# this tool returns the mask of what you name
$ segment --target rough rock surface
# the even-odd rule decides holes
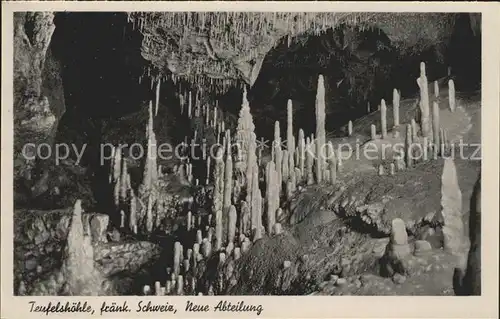
[[[73,208],[50,211],[29,211],[21,210],[15,212],[15,222],[14,257],[15,281],[29,288],[32,282],[43,282],[52,288],[40,288],[42,293],[54,292],[55,287],[62,288],[63,278],[60,284],[56,284],[60,275],[55,275],[53,270],[62,267],[66,255],[65,250],[72,217]],[[101,243],[92,247],[92,254],[96,269],[104,276],[111,276],[124,271],[131,273],[137,272],[140,268],[158,258],[161,250],[155,243],[137,241],[133,242]],[[83,213],[81,217],[83,238],[87,238],[90,233],[90,226],[88,222],[96,215],[91,213]]]
[[[129,14],[129,18],[144,35],[142,54],[160,70],[168,70],[177,76],[184,76],[191,80],[204,77],[207,85],[214,84],[214,80],[243,80],[250,84],[254,83],[265,55],[284,37],[306,37],[311,34],[316,34],[329,28],[343,23],[364,28],[378,27],[388,34],[389,38],[401,47],[423,50],[431,43],[446,42],[446,35],[453,25],[452,17],[444,18],[438,14],[403,13],[399,14],[341,13],[295,13],[285,12],[264,14],[249,12],[234,12],[214,14],[210,13],[180,13],[170,14],[137,12]],[[432,26],[428,28],[422,28],[421,25]],[[401,33],[402,25],[405,32]],[[409,18],[414,23],[408,23]]]

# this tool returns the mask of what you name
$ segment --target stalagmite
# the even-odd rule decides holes
[[[181,252],[182,247],[180,242],[175,242],[174,245],[174,252],[173,269],[173,273],[177,276],[180,272]]]
[[[189,91],[188,96],[188,118],[191,118],[192,116],[192,93],[193,92]]]
[[[258,175],[253,174],[256,166],[257,166],[256,155],[256,146],[255,133],[252,132],[250,136],[248,154],[247,153],[246,175],[245,173],[246,179],[246,184],[247,190],[246,199],[247,203],[252,204],[253,181],[254,176],[257,180],[256,182],[258,183]]]
[[[282,178],[283,182],[287,182],[289,178],[289,163],[288,158],[289,160],[289,155],[288,150],[284,149],[282,153],[283,154],[282,159]]]
[[[448,93],[449,107],[452,112],[454,112],[456,107],[455,93],[455,89],[454,82],[451,78],[448,82],[448,89],[449,89]]]
[[[411,119],[411,123],[410,121],[411,127],[411,131],[412,141],[416,141],[418,137],[418,131],[417,124],[415,120],[416,119]]]
[[[236,231],[237,212],[235,206],[231,205],[229,209],[228,224],[228,245],[233,244],[236,232]]]
[[[220,210],[216,211],[216,215],[215,220],[216,218],[215,236],[216,241],[215,248],[216,250],[220,250],[222,246],[223,228],[222,212],[223,211]]]
[[[305,166],[305,143],[304,132],[301,128],[299,131],[298,138],[298,154],[299,161],[298,159],[298,164],[301,174],[301,180],[303,179],[305,175],[305,170],[304,172]]]
[[[320,183],[322,182],[322,170],[323,164],[325,160],[321,153],[321,151],[326,142],[325,119],[325,93],[324,80],[323,75],[320,74],[318,79],[315,108],[316,110],[316,146],[318,151],[316,155],[316,160],[317,164],[316,169],[316,173],[317,182]]]
[[[235,247],[233,251],[233,256],[234,260],[238,260],[241,256],[241,248],[239,247]]]
[[[253,241],[255,241],[261,238],[262,238],[262,233],[263,229],[262,222],[262,197],[260,189],[256,188],[258,189],[254,189],[254,200],[255,212],[254,212],[256,224],[255,231],[255,235]]]
[[[370,127],[371,133],[371,139],[372,141],[376,139],[376,126],[373,124],[372,123]]]
[[[127,165],[127,161],[123,159],[122,164],[122,168],[120,180],[120,201],[123,202],[126,200],[127,196],[127,192],[129,183],[130,183],[129,179],[130,177],[128,173]]]
[[[413,155],[411,152],[412,150],[412,126],[411,124],[407,124],[406,134],[405,145],[406,166],[407,168],[411,168],[412,167]]]
[[[441,205],[442,209],[441,213],[444,221],[443,231],[444,239],[444,249],[452,254],[459,255],[464,252],[465,237],[463,220],[462,219],[462,195],[460,190],[455,166],[453,158],[449,157],[444,159],[444,164],[441,182]]]
[[[395,175],[395,165],[394,163],[390,163],[390,173],[391,177],[393,175]]]
[[[348,136],[352,136],[353,132],[353,124],[351,120],[349,120],[348,125]]]
[[[396,129],[399,127],[400,123],[400,117],[399,113],[400,103],[400,96],[397,89],[395,87],[393,90],[393,110],[394,124],[394,128]]]
[[[278,235],[282,233],[282,227],[280,223],[275,223],[273,227],[273,233],[276,235]]]
[[[159,107],[160,94],[161,80],[159,77],[157,81],[156,92],[155,110],[155,117],[158,113]]]
[[[211,156],[208,156],[206,160],[206,178],[205,185],[208,185],[209,184],[210,176],[210,168],[211,160]]]
[[[214,186],[213,203],[212,212],[216,212],[223,209],[223,191],[224,171],[224,167],[223,156],[224,152],[223,148],[219,148],[216,153],[214,173]]]
[[[378,168],[378,175],[380,176],[386,174],[384,173],[384,169],[383,165],[380,164]]]
[[[275,167],[277,174],[277,178],[278,192],[281,193],[283,179],[282,176],[282,158],[283,156],[281,146],[280,128],[279,121],[275,121],[274,136],[274,140],[273,145],[275,157]]]
[[[252,183],[251,187],[252,191],[251,192],[251,196],[249,200],[246,201],[250,203],[251,215],[251,228],[252,230],[258,227],[258,218],[259,206],[258,208],[259,200],[258,198],[260,194],[258,175],[258,169],[256,165],[253,165],[252,168],[252,180],[251,178]]]
[[[224,181],[223,208],[223,212],[227,213],[231,204],[232,195],[233,179],[233,164],[232,160],[230,142],[227,143],[226,161],[225,166]],[[228,129],[226,132],[227,140],[230,140],[230,134]]]
[[[424,62],[420,62],[420,76],[417,80],[417,83],[420,89],[420,102],[421,120],[422,136],[426,137],[430,137],[430,132],[431,128],[430,123],[430,110],[428,90],[428,84],[426,75],[425,64]]]
[[[155,284],[155,294],[156,296],[160,296],[161,294],[161,283],[158,281],[156,281]]]
[[[287,159],[288,163],[288,168],[289,170],[293,170],[295,166],[294,163],[295,140],[295,139],[293,131],[293,107],[292,100],[289,99],[287,103],[287,147],[288,155]]]
[[[381,102],[380,115],[381,113],[381,131],[382,139],[386,139],[387,137],[387,109],[386,104],[384,99],[382,99]]]
[[[241,220],[240,225],[241,229],[240,230],[240,234],[249,234],[251,231],[251,226],[252,228],[251,221],[251,215],[250,208],[247,202],[242,200],[241,205]]]
[[[311,185],[314,184],[313,169],[313,163],[314,161],[312,151],[311,149],[313,146],[311,142],[309,137],[307,137],[306,140],[306,177],[307,185]]]
[[[315,164],[316,172],[316,181],[319,185],[322,182],[323,178],[323,167],[324,159],[323,154],[323,150],[322,146],[325,144],[321,144],[321,141],[318,137],[315,141],[316,153],[315,151],[316,156],[315,161],[316,159],[316,166]]]
[[[184,283],[183,277],[182,275],[178,275],[177,280],[177,284],[176,295],[183,295],[184,289],[183,287]]]
[[[211,254],[212,251],[212,247],[210,242],[205,238],[204,237],[202,244],[202,253],[205,258],[209,258]]]
[[[329,180],[332,185],[336,183],[337,173],[337,158],[336,154],[334,150],[333,142],[329,142],[329,153],[328,157],[329,167]]]
[[[192,223],[192,215],[191,211],[188,211],[186,221],[187,231],[190,231]]]
[[[436,152],[443,141],[442,139],[440,142],[440,127],[439,110],[439,106],[438,104],[435,100],[433,103],[432,129],[433,131],[433,142],[436,147]]]
[[[436,99],[439,98],[439,86],[438,81],[434,81],[434,96]]]
[[[267,209],[267,230],[270,234],[271,229],[275,222],[275,215],[277,207],[275,207],[276,201],[276,196],[278,196],[276,184],[276,177],[275,164],[271,161],[267,163],[266,172],[266,187]]]

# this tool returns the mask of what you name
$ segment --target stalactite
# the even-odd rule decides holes
[[[430,111],[428,89],[428,84],[426,75],[425,64],[424,62],[420,62],[420,76],[417,80],[417,83],[420,89],[420,102],[421,120],[422,136],[426,137],[430,137],[430,129],[431,131],[430,122]]]
[[[382,139],[386,139],[387,137],[387,109],[386,104],[384,99],[382,99],[381,102],[381,107],[380,111],[381,117],[381,131]]]

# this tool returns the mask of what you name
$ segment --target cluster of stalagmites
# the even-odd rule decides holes
[[[425,62],[420,63],[420,76],[417,81],[420,91],[418,115],[420,119],[420,125],[417,124],[417,120],[411,119],[410,123],[404,124],[403,132],[405,132],[404,143],[404,150],[394,157],[388,168],[380,164],[378,170],[378,175],[393,175],[398,171],[404,170],[415,166],[416,163],[430,159],[436,159],[440,156],[445,156],[451,148],[449,139],[448,141],[447,131],[440,127],[440,123],[439,114],[440,110],[439,105],[442,102],[439,94],[439,86],[437,81],[433,82],[434,92],[434,96],[432,104],[432,111],[430,106],[429,87],[426,75]],[[375,142],[378,140],[390,142],[390,138],[399,139],[401,129],[399,109],[400,105],[400,92],[394,88],[392,106],[393,112],[393,125],[391,134],[389,134],[387,120],[387,107],[386,102],[383,98],[379,106],[380,114],[380,134],[377,134],[377,125],[371,124],[371,141]],[[454,113],[456,107],[454,83],[451,78],[448,83],[448,105],[450,110]],[[352,133],[352,124],[350,124],[348,130],[350,136]]]
[[[168,295],[197,294],[216,294],[235,284],[234,264],[241,256],[249,251],[254,242],[266,236],[278,236],[284,231],[283,227],[285,204],[299,191],[311,184],[335,184],[342,165],[341,158],[331,142],[327,142],[325,128],[325,90],[323,76],[319,74],[315,107],[317,124],[315,134],[306,137],[302,129],[298,130],[297,140],[294,134],[292,101],[288,100],[287,111],[286,143],[282,143],[280,123],[276,121],[274,139],[271,148],[271,159],[265,162],[254,131],[254,126],[245,87],[243,93],[242,104],[235,133],[226,128],[219,109],[199,102],[195,94],[188,92],[181,101],[181,113],[193,120],[198,119],[215,131],[217,146],[215,154],[204,154],[205,176],[193,177],[193,164],[188,159],[178,167],[178,174],[182,175],[185,183],[202,188],[201,197],[210,195],[210,211],[207,215],[190,209],[197,205],[187,205],[180,211],[172,211],[175,216],[184,216],[187,232],[193,235],[195,241],[175,241],[172,264],[164,265],[169,278],[165,283],[154,282],[154,291],[150,285],[144,286],[144,294]],[[161,191],[162,171],[156,161],[156,139],[152,121],[159,108],[159,88],[154,111],[152,101],[149,107],[149,120],[146,131],[148,150],[144,168],[143,180],[137,192],[132,189],[126,161],[117,147],[114,151],[109,180],[113,186],[115,203],[121,217],[121,228],[127,228],[134,233],[149,234],[158,229],[173,205],[166,202]],[[438,101],[434,102],[431,123],[425,66],[422,62],[420,77],[418,81],[421,91],[420,105],[422,142],[436,154],[438,141],[444,142],[446,134],[440,133]],[[406,259],[411,253],[403,220],[395,219],[392,224],[391,241],[383,258],[385,270],[391,276],[408,274]],[[455,239],[463,238],[461,225],[457,219],[459,212],[457,207],[443,209],[445,224],[445,247],[455,254],[462,246]],[[412,120],[406,127],[406,151],[411,151],[410,144],[419,142],[416,121]],[[399,91],[393,91],[394,138],[399,136]],[[391,163],[390,174],[414,165],[411,155]],[[386,102],[381,100],[381,139],[388,139]],[[429,245],[425,242],[416,242],[414,254],[424,253]],[[451,80],[449,104],[453,111],[455,107],[453,85]],[[453,175],[448,168],[454,163],[446,160],[444,176]],[[191,139],[192,144],[201,138],[202,132],[195,131]],[[451,196],[460,204],[456,189],[443,198]],[[375,128],[372,124],[372,139],[378,139]],[[353,126],[351,121],[348,126],[348,134],[353,135]],[[453,183],[452,177],[446,177],[446,185]],[[206,279],[206,273],[217,274],[211,279]],[[379,167],[379,174],[385,174],[383,167]],[[189,146],[187,136],[183,146]],[[195,198],[204,202],[208,198]],[[439,89],[435,83],[436,97]],[[445,186],[448,191],[452,186]]]
[[[190,211],[177,213],[185,215],[186,230],[196,235],[195,244],[175,242],[173,266],[167,268],[171,279],[163,285],[155,283],[155,294],[212,293],[226,287],[232,276],[225,266],[224,275],[216,282],[196,288],[201,265],[206,265],[211,258],[218,259],[217,265],[223,265],[226,260],[236,261],[243,254],[249,250],[253,243],[266,235],[271,236],[278,235],[283,231],[281,222],[284,216],[282,203],[293,197],[296,191],[307,185],[315,183],[335,183],[339,165],[339,161],[331,143],[326,143],[325,122],[325,92],[323,76],[319,75],[315,117],[319,123],[316,133],[317,137],[305,137],[304,131],[300,128],[296,144],[293,127],[293,104],[288,100],[287,132],[286,143],[282,143],[279,122],[275,122],[275,135],[271,151],[271,161],[265,162],[254,131],[254,126],[245,88],[243,92],[242,105],[235,134],[226,129],[218,108],[194,102],[193,94],[189,91],[185,102],[181,104],[181,112],[191,119],[201,118],[207,126],[214,128],[218,145],[214,156],[206,156],[206,172],[204,185],[200,185],[198,178],[194,179],[192,164],[188,161],[183,165],[187,182],[206,189],[202,194],[211,194],[211,211],[208,215]],[[161,182],[161,172],[158,168],[153,154],[148,153],[142,181],[137,196],[131,186],[126,161],[118,150],[114,154],[110,178],[115,190],[115,203],[121,214],[123,227],[128,228],[135,233],[150,233],[159,227],[165,217],[158,204],[162,196],[158,189]],[[156,143],[153,127],[154,110],[150,103],[150,118],[147,129],[148,152],[154,152],[155,148],[149,145]],[[144,289],[145,294],[151,293],[151,287],[147,285]],[[191,141],[196,142],[197,131]],[[262,180],[266,187],[261,190]]]

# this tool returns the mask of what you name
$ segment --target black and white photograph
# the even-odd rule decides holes
[[[481,179],[482,153],[482,14],[478,12],[304,12],[286,11],[279,11],[146,11],[19,11],[13,13],[13,159],[13,281],[9,283],[15,296],[476,296],[482,295],[481,230]],[[230,307],[259,316],[263,309],[244,300],[236,305],[214,304],[209,307]],[[145,299],[129,307],[134,311],[156,311],[160,299]],[[38,311],[34,300],[31,311]]]

